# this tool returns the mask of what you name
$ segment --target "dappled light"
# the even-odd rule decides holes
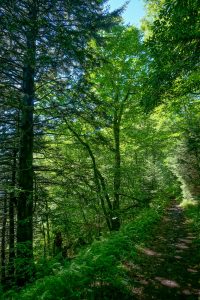
[[[0,0],[0,300],[186,300],[200,300],[200,114],[199,81],[199,0]],[[141,22],[134,26],[134,13],[138,13],[144,1],[145,14]],[[126,24],[129,15],[131,24]],[[131,10],[135,4],[135,12]]]
[[[189,244],[193,242],[189,239],[179,239],[180,242],[185,242],[183,243]]]
[[[160,257],[161,255],[161,253],[157,253],[157,252],[147,248],[140,248],[140,251],[149,256],[151,256]]]
[[[185,295],[191,295],[192,294],[190,290],[186,289],[185,289],[181,292]]]
[[[189,268],[188,267],[187,271],[193,273],[198,273],[198,270],[197,269]]]
[[[175,205],[169,207],[163,219],[159,229],[155,231],[153,236],[149,243],[148,247],[144,246],[137,247],[139,256],[138,257],[138,264],[142,267],[135,269],[130,267],[129,271],[135,279],[135,286],[133,290],[133,293],[136,299],[149,299],[149,295],[151,295],[152,299],[184,299],[185,295],[196,297],[196,295],[200,295],[199,277],[200,271],[200,264],[192,265],[191,261],[195,260],[195,254],[197,250],[196,246],[191,242],[195,239],[195,235],[187,231],[185,220],[183,216],[183,212],[179,206]]]
[[[176,248],[183,249],[188,249],[189,247],[185,244],[181,243],[177,243],[176,245],[175,243]]]
[[[155,277],[155,279],[159,281],[161,284],[170,288],[178,288],[181,286],[175,281],[159,277]]]
[[[177,255],[173,256],[177,259],[182,259],[182,256]]]

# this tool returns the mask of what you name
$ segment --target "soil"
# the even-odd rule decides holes
[[[133,296],[129,299],[148,300],[152,299],[163,300],[183,299],[192,300],[200,300],[200,249],[198,249],[197,237],[196,237],[184,216],[182,209],[175,203],[168,208],[160,224],[155,230],[150,240],[144,245],[138,247],[137,261],[133,263],[127,261],[126,266],[133,285],[132,292]]]

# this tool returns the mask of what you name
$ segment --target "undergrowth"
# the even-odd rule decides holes
[[[186,217],[188,221],[188,224],[194,234],[196,238],[195,242],[199,244],[200,247],[200,201],[198,200],[194,201],[187,201],[183,202],[181,206],[183,207]]]
[[[133,222],[127,225],[123,226],[119,232],[113,233],[106,238],[105,237],[100,241],[96,241],[89,247],[80,252],[78,256],[70,263],[64,267],[57,268],[57,274],[47,276],[28,286],[19,293],[11,290],[1,297],[5,300],[34,300],[81,299],[94,300],[103,299],[130,299],[131,293],[131,288],[126,270],[123,266],[123,261],[132,260],[136,257],[136,249],[137,245],[145,241],[150,236],[153,229],[161,218],[168,201],[162,201],[159,199],[152,203],[151,207],[143,209]]]

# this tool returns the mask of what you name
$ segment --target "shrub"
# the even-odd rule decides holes
[[[158,222],[161,217],[167,202],[159,200],[151,202],[151,207],[143,209],[133,222],[127,225],[123,226],[119,232],[112,233],[110,236],[99,241],[94,242],[90,247],[81,251],[77,257],[70,263],[63,268],[59,263],[59,268],[56,268],[55,275],[51,275],[38,280],[33,284],[28,286],[18,294],[12,294],[7,293],[6,299],[34,300],[41,299],[39,300],[84,299],[119,299],[120,297],[124,299],[130,299],[131,295],[129,280],[126,269],[123,266],[123,261],[128,260],[133,260],[136,255],[136,248],[137,244],[144,242],[151,233],[154,224]]]

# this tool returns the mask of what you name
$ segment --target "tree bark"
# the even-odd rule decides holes
[[[8,279],[9,279],[11,286],[14,281],[15,271],[14,263],[15,255],[15,207],[17,199],[16,198],[15,191],[13,191],[10,196],[9,207],[9,255],[8,274]],[[18,149],[14,148],[13,153],[13,157],[12,174],[11,185],[12,183],[12,188],[16,187],[16,178],[17,158],[17,150]]]
[[[2,213],[3,211],[2,218],[2,229],[1,236],[2,234],[1,241],[1,281],[2,285],[4,285],[6,280],[6,232],[7,214],[7,195],[4,195],[3,206]]]
[[[23,91],[23,96],[21,106],[20,131],[19,167],[19,187],[20,191],[17,203],[17,249],[16,272],[17,282],[19,286],[23,286],[24,284],[32,279],[34,271],[33,252],[33,177],[33,121],[34,99],[35,79],[34,81],[35,71],[37,25],[36,21],[37,17],[37,7],[36,5],[37,1],[33,1],[30,5],[28,29],[26,35],[26,51],[24,60],[23,77],[23,83],[22,87]]]
[[[120,122],[121,116],[118,116],[117,111],[115,111],[113,129],[115,145],[115,149],[114,168],[114,178],[113,182],[114,194],[113,209],[112,226],[112,230],[119,230],[120,226],[120,218],[119,214],[120,204],[120,196],[121,176],[121,164],[120,145]]]
[[[113,128],[114,141],[115,145],[114,150],[115,148],[114,167],[114,175],[113,184],[114,196],[112,208],[112,230],[119,230],[120,226],[121,226],[120,217],[120,199],[121,191],[120,193],[121,183],[121,163],[120,142],[120,130],[121,122],[124,110],[124,106],[129,97],[130,94],[129,90],[122,101],[119,100],[119,96],[117,93],[115,101],[116,104],[114,113]]]

